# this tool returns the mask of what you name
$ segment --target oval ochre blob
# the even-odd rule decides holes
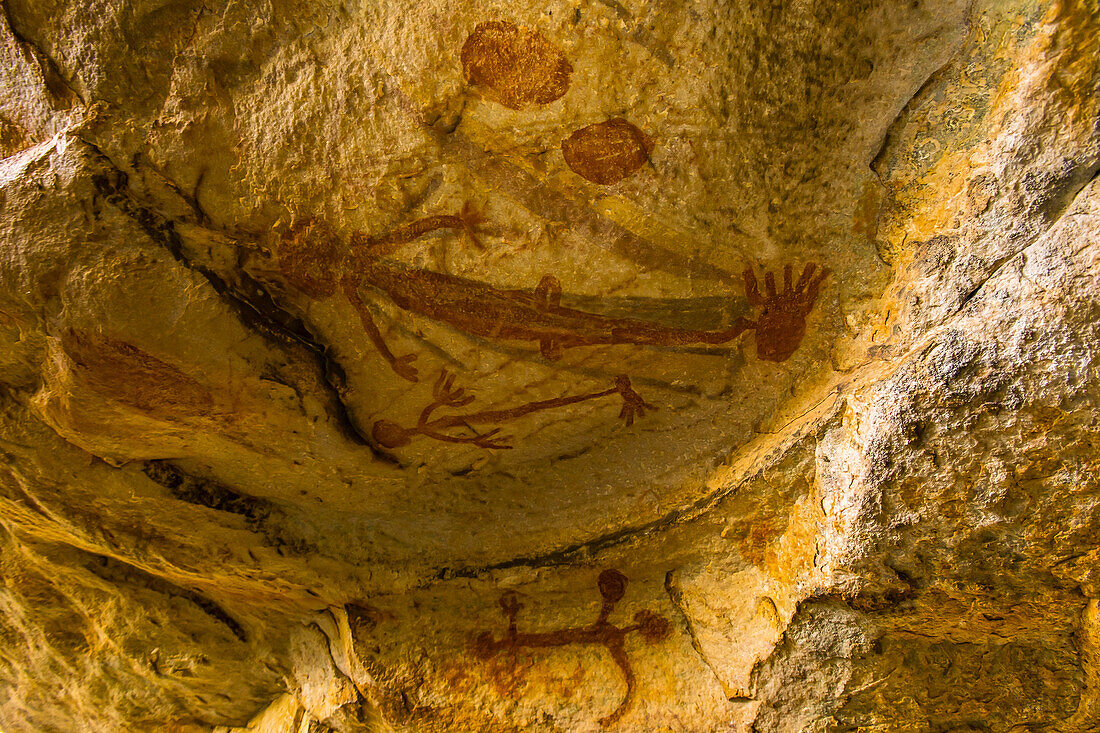
[[[652,146],[646,135],[634,125],[622,118],[615,118],[608,121],[587,126],[576,131],[561,144],[562,152],[568,166],[579,175],[592,182],[603,185],[613,184],[631,174],[648,161]]]
[[[469,83],[482,85],[492,91],[494,100],[507,107],[518,110],[531,104],[546,104],[562,97],[568,89],[572,67],[562,53],[538,32],[504,21],[487,21],[478,24],[463,45],[461,56],[465,77]]]

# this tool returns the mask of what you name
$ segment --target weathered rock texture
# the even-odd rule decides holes
[[[0,45],[0,729],[16,731],[1090,731],[1100,729],[1100,11],[1096,0],[665,1],[360,3],[356,0],[2,0]]]

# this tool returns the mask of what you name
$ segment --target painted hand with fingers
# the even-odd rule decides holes
[[[759,316],[749,327],[754,329],[758,358],[779,363],[791,357],[800,345],[806,333],[806,317],[812,309],[820,293],[823,282],[831,272],[826,268],[818,269],[816,264],[811,263],[806,265],[797,283],[792,286],[792,265],[786,265],[784,269],[784,287],[778,292],[773,274],[769,272],[765,275],[765,295],[761,295],[755,274],[752,269],[746,269],[743,274],[746,287],[746,295],[751,306],[761,309]]]

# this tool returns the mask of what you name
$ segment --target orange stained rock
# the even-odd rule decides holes
[[[8,157],[30,146],[31,142],[25,131],[21,126],[0,116],[0,157]]]
[[[630,175],[647,162],[652,151],[652,144],[648,137],[636,126],[622,118],[615,118],[605,122],[589,125],[576,131],[562,142],[561,148],[566,163],[575,173],[596,184],[607,185],[615,183]]]
[[[461,51],[461,59],[466,80],[470,83],[480,85],[490,90],[492,99],[510,109],[519,110],[532,104],[543,105],[559,99],[566,93],[573,68],[558,48],[536,31],[505,21],[485,21],[477,25],[465,42]]]

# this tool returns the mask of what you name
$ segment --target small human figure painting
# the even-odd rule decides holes
[[[505,436],[500,435],[501,428],[497,427],[483,433],[477,432],[476,425],[496,425],[534,413],[618,394],[623,401],[619,416],[629,426],[648,409],[656,409],[633,390],[629,378],[623,375],[616,378],[614,386],[608,389],[586,394],[567,396],[532,402],[506,409],[486,410],[432,418],[433,413],[441,407],[460,408],[471,403],[475,398],[463,389],[454,387],[454,376],[443,370],[433,388],[433,401],[424,408],[415,427],[407,428],[388,420],[375,421],[371,435],[377,445],[387,448],[398,448],[409,444],[417,435],[444,442],[469,444],[488,449],[508,449],[512,447]],[[466,428],[471,434],[444,432],[454,428]]]
[[[560,50],[538,32],[506,21],[494,20],[479,23],[467,38],[461,50],[461,60],[466,81],[487,90],[487,97],[514,111],[533,105],[545,105],[562,97],[568,89],[573,68]]]
[[[566,164],[576,173],[590,182],[602,185],[614,184],[632,174],[647,162],[652,152],[652,141],[638,128],[623,118],[614,118],[601,123],[594,124],[578,129],[562,142],[561,149]]]
[[[609,727],[621,719],[631,707],[638,683],[624,645],[628,636],[636,632],[646,643],[655,644],[667,639],[671,633],[671,624],[665,617],[647,610],[635,612],[632,624],[620,627],[613,624],[609,620],[618,602],[624,597],[628,580],[620,571],[609,569],[600,572],[597,583],[602,600],[601,608],[595,620],[586,625],[542,632],[518,632],[517,617],[523,606],[514,592],[505,592],[498,601],[509,626],[499,640],[490,632],[479,633],[473,641],[473,653],[478,659],[487,660],[499,654],[515,655],[521,648],[534,649],[560,647],[570,645],[597,645],[605,648],[622,673],[626,686],[625,694],[615,709],[598,720],[602,727]]]

